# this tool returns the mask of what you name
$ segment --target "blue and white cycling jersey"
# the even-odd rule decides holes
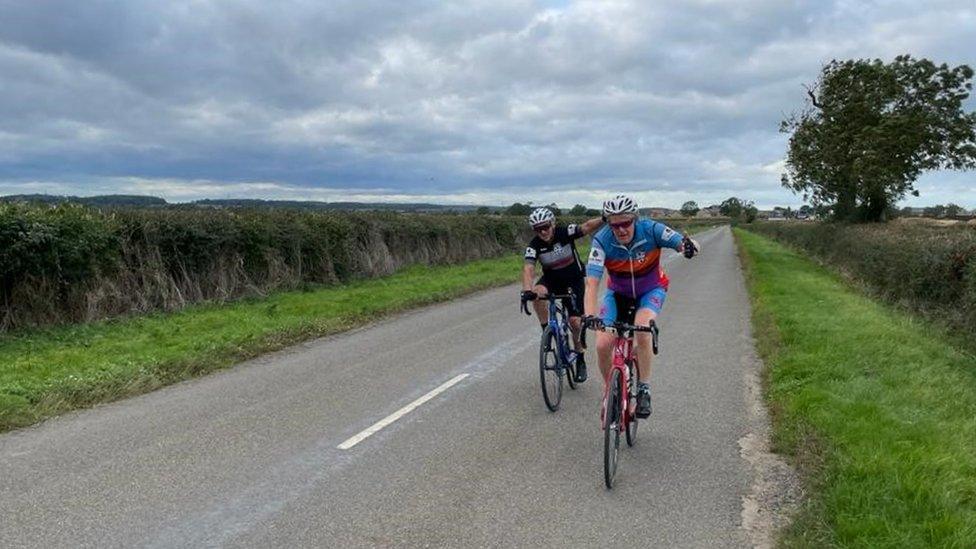
[[[678,249],[684,236],[662,223],[648,219],[640,219],[635,222],[634,237],[628,245],[620,245],[609,226],[605,226],[594,235],[589,259],[586,270],[586,275],[600,279],[605,270],[609,276],[608,288],[613,292],[636,299],[658,288],[667,290],[669,281],[660,264],[661,248]]]

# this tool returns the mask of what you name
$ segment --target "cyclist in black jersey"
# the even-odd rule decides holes
[[[603,223],[602,218],[594,218],[581,224],[557,225],[553,212],[547,208],[538,208],[529,215],[529,222],[536,234],[526,249],[522,278],[523,291],[520,298],[532,302],[543,331],[548,324],[548,311],[546,303],[536,299],[549,293],[564,294],[571,290],[576,297],[575,302],[563,300],[568,313],[576,356],[576,381],[583,382],[586,378],[586,366],[579,340],[585,283],[583,266],[575,244],[576,240],[599,229]],[[536,261],[541,263],[543,275],[534,282]]]

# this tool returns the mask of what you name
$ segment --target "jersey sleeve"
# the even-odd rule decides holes
[[[599,279],[601,278],[604,272],[605,252],[599,240],[594,238],[591,244],[591,248],[586,268],[586,275],[592,277]]]
[[[526,264],[535,264],[538,258],[538,250],[534,246],[530,245],[526,248],[524,256],[524,260]]]
[[[652,229],[656,243],[661,248],[671,248],[677,250],[685,236],[680,233],[660,222],[655,222],[655,223]]]
[[[567,235],[570,239],[575,240],[581,238],[586,235],[582,232],[582,227],[578,224],[569,224],[566,229],[567,231]]]

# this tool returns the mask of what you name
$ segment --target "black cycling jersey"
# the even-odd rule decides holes
[[[534,264],[537,260],[542,264],[543,274],[546,280],[567,284],[583,279],[583,267],[577,250],[575,246],[575,240],[585,236],[578,224],[571,224],[567,226],[555,226],[553,239],[547,243],[537,235],[531,241],[525,252],[525,262]]]

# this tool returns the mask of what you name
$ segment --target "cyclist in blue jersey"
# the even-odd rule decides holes
[[[604,203],[603,214],[608,224],[594,235],[586,273],[584,318],[588,325],[597,328],[619,321],[648,326],[659,314],[666,298],[669,281],[660,264],[662,249],[668,247],[683,253],[687,244],[691,249],[685,254],[688,258],[701,250],[699,244],[662,223],[648,219],[638,219],[636,202],[628,196],[620,195]],[[652,353],[650,332],[636,333],[636,346],[638,377],[637,417],[646,418],[651,412],[650,378]],[[614,336],[601,330],[597,335],[598,365],[605,381],[611,365],[614,340]],[[607,289],[598,308],[598,287],[605,271],[608,276]]]

